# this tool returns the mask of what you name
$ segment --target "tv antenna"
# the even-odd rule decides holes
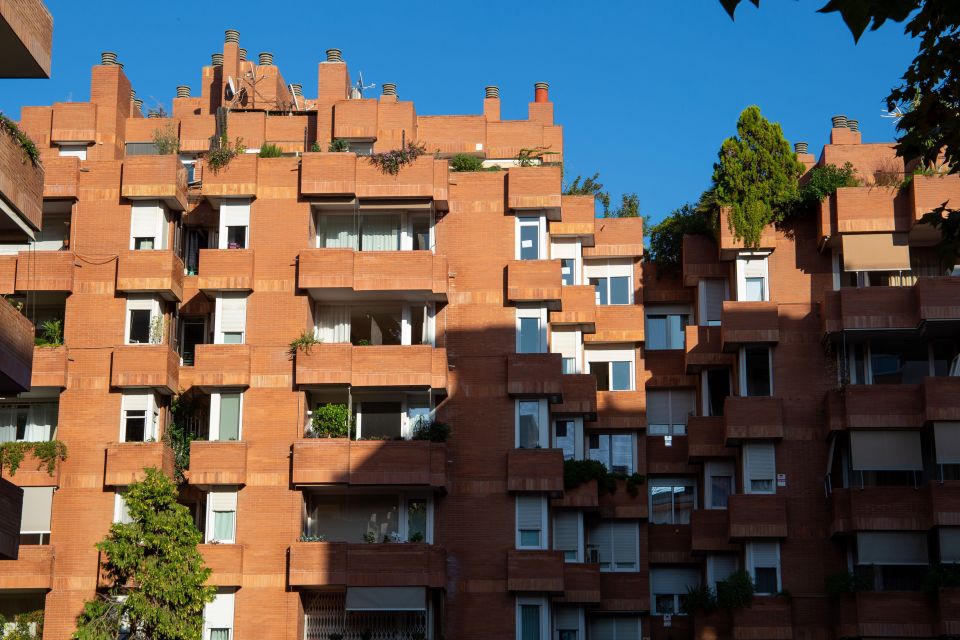
[[[362,98],[364,90],[373,88],[376,86],[374,82],[366,86],[364,83],[362,72],[361,70],[359,73],[359,79],[355,85],[355,89],[358,95],[357,98]]]

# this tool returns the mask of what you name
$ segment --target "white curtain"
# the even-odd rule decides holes
[[[16,431],[17,411],[16,407],[8,406],[0,406],[0,443],[16,441]]]
[[[350,343],[351,318],[350,308],[345,306],[321,306],[319,312],[319,339],[324,343]]]
[[[325,226],[323,247],[328,248],[357,248],[356,228],[354,216],[342,215],[328,215],[323,217],[323,222]]]
[[[37,442],[50,441],[57,418],[57,405],[50,403],[31,404],[28,411],[27,424],[25,434],[25,441]]]
[[[399,249],[399,215],[365,215],[362,221],[362,251],[393,251]]]

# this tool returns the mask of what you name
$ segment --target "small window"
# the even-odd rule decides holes
[[[545,600],[537,598],[518,598],[517,605],[516,636],[517,640],[547,640],[548,636],[547,624],[547,606]]]
[[[656,479],[650,482],[650,513],[649,517],[652,524],[689,524],[692,512],[696,507],[694,480],[673,481]]]
[[[517,495],[516,500],[516,513],[517,533],[516,544],[518,549],[543,549],[545,541],[546,519],[546,499],[538,495]]]
[[[590,362],[590,373],[597,377],[597,391],[618,391],[631,390],[631,363],[627,361],[616,361],[612,362]]]
[[[648,435],[686,435],[687,423],[690,415],[695,413],[696,396],[692,390],[673,389],[675,390],[651,390],[647,392],[647,414],[648,424],[647,431]]]
[[[772,392],[771,369],[771,353],[769,347],[763,346],[749,346],[741,349],[740,357],[742,396],[770,396]]]
[[[633,266],[632,261],[624,259],[598,261],[592,260],[584,264],[584,274],[587,282],[595,288],[596,304],[601,305],[627,305],[633,303]]]
[[[646,317],[646,339],[645,343],[648,350],[684,349],[685,345],[685,328],[689,323],[689,312],[680,310],[665,312],[654,307],[649,307]]]
[[[609,295],[608,278],[590,278],[589,282],[595,289],[595,305],[609,305]]]
[[[563,450],[564,460],[572,460],[576,459],[576,438],[577,426],[575,420],[557,420],[554,424],[554,447]]]
[[[64,144],[59,146],[59,157],[76,157],[82,160],[87,160],[87,145],[68,145]]]
[[[517,400],[516,430],[516,447],[521,448],[536,448],[547,447],[546,438],[546,431],[547,409],[545,400]]]
[[[541,240],[542,218],[538,217],[517,217],[517,233],[518,237],[517,258],[520,260],[537,260],[541,259]]]
[[[580,562],[580,539],[581,517],[579,512],[572,510],[562,510],[555,514],[553,521],[553,549],[564,553],[564,561],[573,563]]]
[[[762,595],[771,595],[781,592],[779,571],[780,559],[779,542],[747,542],[746,547],[747,564],[754,583],[756,593]]]
[[[242,394],[238,393],[224,393],[222,394],[213,394],[219,398],[219,414],[217,420],[217,440],[224,441],[235,441],[240,439],[241,410],[242,400]]]
[[[125,414],[125,434],[124,441],[129,442],[143,442],[145,438],[146,428],[146,410],[128,410]]]
[[[154,250],[155,237],[138,237],[134,239],[134,250]]]
[[[246,249],[247,226],[226,226],[227,236],[227,249]]]
[[[745,277],[745,301],[764,301],[764,277]]]
[[[517,353],[542,353],[541,325],[539,317],[518,317]]]
[[[224,331],[223,334],[223,344],[243,344],[243,333],[238,331]]]
[[[746,442],[742,445],[743,455],[743,462],[744,492],[749,493],[775,493],[776,466],[775,461],[775,445],[771,442]]]
[[[728,507],[729,496],[733,493],[735,488],[734,479],[734,466],[731,462],[719,461],[709,461],[704,465],[706,493],[707,491],[706,507],[712,509],[724,509]]]
[[[54,491],[54,487],[31,487],[22,487],[23,495],[22,510],[20,524],[20,545],[45,545],[50,543],[52,501]]]
[[[113,523],[128,524],[133,523],[133,519],[130,514],[126,500],[122,491],[115,491],[115,505]]]
[[[767,255],[750,253],[741,255],[736,262],[738,283],[738,292],[737,299],[741,301],[750,301],[754,302],[765,301],[769,300],[769,289]]]
[[[373,152],[373,141],[349,141],[348,146],[349,152],[355,153],[359,156],[370,156]]]
[[[575,284],[575,275],[576,259],[572,258],[561,259],[561,270],[562,284],[567,286]]]
[[[151,441],[157,439],[156,427],[158,416],[158,411],[154,397],[149,393],[132,393],[123,395],[121,401],[122,409],[121,442],[140,442]]]
[[[599,521],[589,528],[588,535],[588,555],[594,550],[602,572],[634,572],[638,570],[638,558],[639,530],[637,522]]]
[[[700,585],[700,569],[679,567],[651,567],[650,572],[651,591],[653,602],[653,612],[657,615],[683,615],[683,606],[689,589],[695,588]]]
[[[410,233],[412,240],[412,250],[430,250],[430,219],[429,215],[410,215]]]
[[[151,323],[151,311],[147,309],[131,309],[129,312],[129,331],[128,344],[145,344],[150,343]]]
[[[237,490],[228,489],[208,492],[207,499],[208,519],[206,528],[207,542],[234,543],[236,539]]]
[[[588,451],[589,459],[603,463],[610,472],[629,475],[634,472],[634,436],[630,434],[591,434],[589,438],[589,446]]]

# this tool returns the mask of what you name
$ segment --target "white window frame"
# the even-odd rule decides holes
[[[631,258],[584,260],[583,265],[583,282],[589,284],[591,279],[602,279],[606,280],[608,302],[604,305],[600,304],[599,292],[595,292],[595,303],[599,306],[624,306],[634,304],[635,299],[634,264]],[[611,281],[612,277],[628,277],[628,303],[611,303]]]
[[[751,578],[755,586],[757,582],[756,577],[756,568],[754,560],[754,546],[755,542],[749,540],[745,545],[745,563]],[[764,541],[763,544],[774,544],[776,547],[776,563],[777,593],[782,591],[781,551],[779,541],[774,541],[770,542]],[[776,595],[763,592],[757,592],[757,595]]]
[[[204,608],[203,623],[203,640],[211,640],[212,636],[212,631],[226,628],[228,631],[228,640],[233,640],[234,634],[234,622],[236,614],[235,592],[236,588],[229,588],[219,587],[217,591],[214,601],[206,604]],[[221,596],[229,596],[229,609],[231,613],[228,627],[222,627],[218,621],[211,621],[208,616],[208,607],[216,607],[217,603]],[[221,605],[226,609],[226,605]]]
[[[123,523],[122,515],[125,507],[125,499],[123,493],[123,491],[118,489],[114,493],[114,504],[113,523]]]
[[[244,249],[250,249],[250,221],[251,203],[249,198],[224,198],[220,206],[220,213],[218,225],[218,249],[225,250],[229,249],[229,240],[227,231],[228,227],[235,226],[245,226],[245,236]],[[241,225],[227,224],[229,216],[236,216],[240,219],[246,218],[246,225]]]
[[[550,353],[560,353],[562,360],[571,359],[573,362],[573,369],[572,373],[578,374],[583,372],[583,344],[582,331],[578,329],[569,330],[566,326],[562,329],[550,328]],[[572,335],[574,344],[574,351],[572,355],[559,349],[556,344],[554,338],[557,334],[568,334]]]
[[[718,582],[722,582],[726,580],[730,574],[721,576],[717,575],[717,570],[716,561],[721,556],[727,555],[735,560],[736,568],[734,571],[738,571],[741,565],[741,559],[739,555],[729,554],[707,554],[705,563],[706,571],[707,584],[710,588],[715,589]]]
[[[59,157],[76,157],[83,161],[87,160],[88,145],[84,143],[79,144],[58,144],[58,153]]]
[[[409,513],[407,504],[409,500],[426,500],[426,530],[423,543],[428,544],[433,544],[434,540],[434,506],[433,497],[429,493],[417,492],[400,492],[400,499],[399,514],[397,532],[401,539],[408,541],[410,536],[409,529]]]
[[[432,412],[434,408],[434,399],[432,393],[425,391],[410,392],[402,392],[397,400],[394,396],[389,399],[377,399],[373,397],[361,397],[353,401],[353,406],[356,410],[354,417],[354,437],[358,440],[362,438],[363,402],[396,402],[400,404],[400,416],[401,438],[408,440],[413,437],[414,424],[409,415],[409,410],[411,405],[410,396],[427,396],[427,408]],[[312,411],[308,411],[308,415],[312,415]]]
[[[652,436],[687,436],[688,420],[683,422],[678,422],[676,418],[673,414],[673,403],[672,401],[674,393],[684,393],[693,394],[694,400],[693,406],[696,411],[696,393],[694,389],[656,389],[648,391],[648,395],[653,391],[657,393],[667,393],[668,419],[668,423],[664,424],[658,423],[651,423],[648,419],[647,435]],[[651,427],[659,427],[666,426],[666,433],[658,429],[651,429]],[[681,417],[689,419],[690,414]]]
[[[546,597],[539,597],[519,596],[516,599],[515,616],[515,636],[517,640],[523,640],[521,633],[522,628],[521,623],[521,608],[523,605],[530,606],[538,606],[540,611],[540,640],[549,640],[550,636],[550,626],[549,605]]]
[[[653,505],[653,494],[652,489],[656,487],[660,488],[667,487],[692,487],[693,491],[693,502],[692,511],[694,512],[700,509],[699,504],[699,491],[696,478],[678,477],[656,477],[648,479],[648,513],[651,514],[651,524],[660,524],[670,526],[677,526],[681,524],[691,524],[689,523],[679,523],[675,522],[676,517],[675,506],[675,493],[671,491],[671,513],[670,522],[666,523],[652,523]],[[691,512],[691,522],[693,517]]]
[[[205,543],[230,544],[236,544],[238,523],[238,510],[239,494],[238,487],[229,485],[218,486],[216,490],[208,492],[206,498],[206,512]],[[210,493],[230,493],[234,494],[234,514],[232,538],[227,540],[220,540],[215,538],[214,526],[215,520],[213,502],[210,498]]]
[[[551,238],[550,247],[550,255],[551,259],[562,260],[573,260],[572,275],[573,284],[567,286],[576,286],[582,284],[582,247],[580,238],[562,238]]]
[[[551,419],[551,447],[561,449],[557,441],[556,428],[557,422],[567,422],[572,423],[574,447],[574,460],[583,460],[585,453],[585,442],[583,422],[583,418],[571,416],[569,417],[559,417]]]
[[[770,391],[769,396],[749,396],[747,386],[746,359],[746,355],[747,347],[740,347],[738,351],[738,392],[740,397],[771,397],[776,395],[774,386],[773,365],[773,348],[768,345],[751,345],[751,348],[759,347],[766,348],[768,357],[768,367],[769,387]]]
[[[134,201],[131,206],[131,223],[129,245],[129,250],[136,250],[135,243],[137,237],[148,237],[153,238],[154,250],[168,250],[168,238],[169,214],[165,205],[160,200],[151,200],[149,201]],[[151,236],[135,236],[133,227],[138,210],[153,217],[154,228]]]
[[[568,605],[569,608],[576,608],[578,615],[578,626],[576,631],[578,640],[585,640],[586,636],[585,625],[585,612],[583,606]],[[552,614],[552,637],[555,640],[559,640],[561,630],[558,626],[558,616]],[[564,632],[569,629],[563,629]]]
[[[126,300],[124,338],[124,343],[128,345],[134,344],[138,345],[143,344],[156,344],[151,342],[152,336],[148,336],[148,341],[145,343],[134,343],[130,342],[130,338],[131,320],[130,316],[132,311],[149,311],[150,315],[150,334],[152,330],[156,317],[163,317],[159,299],[150,295],[137,294],[135,295],[129,295]]]
[[[712,501],[713,496],[712,477],[728,477],[727,471],[729,471],[729,477],[731,477],[731,488],[730,495],[736,494],[736,465],[731,461],[723,461],[709,460],[704,463],[704,503],[703,508],[710,510],[726,510],[728,507],[721,507],[713,506]]]
[[[591,456],[590,452],[594,449],[589,446],[589,440],[594,437],[605,438],[609,440],[607,450],[610,455],[610,459],[606,461],[599,460],[608,470],[608,472],[613,472],[613,456],[612,437],[617,436],[622,436],[629,437],[631,444],[631,460],[628,475],[634,473],[638,467],[637,460],[638,455],[637,450],[637,436],[635,432],[614,431],[614,432],[591,433],[586,435],[584,439],[586,443],[584,447],[584,455],[586,459],[595,460]]]
[[[550,536],[551,533],[548,527],[549,513],[549,505],[546,496],[541,495],[517,494],[515,501],[515,548],[519,550],[544,550],[549,549],[551,541]],[[534,546],[526,546],[521,544],[521,530],[519,526],[519,509],[522,498],[527,499],[532,498],[540,501],[540,505],[541,524],[539,544]]]
[[[528,226],[535,226],[537,229],[538,245],[538,255],[537,259],[543,259],[548,249],[547,243],[546,222],[546,218],[544,212],[538,213],[524,213],[515,215],[515,260],[521,260],[521,227]]]
[[[432,214],[429,210],[411,210],[402,212],[401,219],[400,251],[414,251],[413,244],[414,235],[413,230],[413,223],[415,218],[421,216],[426,216],[428,220],[428,237],[429,251],[433,252],[435,248],[434,235],[434,218]]]
[[[119,442],[126,442],[126,420],[128,411],[145,411],[144,438],[143,442],[157,441],[159,437],[159,408],[155,394],[151,391],[139,391],[135,392],[124,392],[121,396],[121,402]],[[131,398],[140,398],[146,396],[146,409],[134,409],[129,407],[137,402]]]
[[[749,458],[745,450],[743,451],[742,458],[743,493],[748,494],[760,494],[767,495],[776,494],[776,468],[776,446],[771,442],[768,443],[773,449],[773,456],[774,468],[771,480],[771,488],[769,491],[759,490],[754,490],[751,484],[752,480],[749,464]],[[744,448],[755,446],[762,444],[766,445],[769,441],[759,441],[755,442],[744,442],[742,446]],[[760,478],[761,480],[766,478]]]
[[[603,345],[584,349],[584,358],[586,365],[586,372],[589,372],[591,363],[607,363],[609,380],[613,382],[612,362],[629,362],[630,368],[630,385],[628,389],[622,390],[608,390],[611,392],[636,391],[636,350],[630,345]]]
[[[520,448],[520,410],[521,402],[537,402],[539,410],[539,430],[538,441],[541,448],[549,448],[551,440],[551,424],[549,418],[549,413],[547,399],[543,398],[518,398],[515,402],[515,448]]]
[[[214,320],[214,344],[226,344],[224,341],[225,337],[222,328],[223,310],[222,312],[224,298],[245,298],[244,307],[244,322],[243,329],[241,333],[241,342],[238,344],[246,344],[247,332],[246,322],[248,313],[249,297],[246,293],[232,292],[218,292],[215,299]]]
[[[650,351],[671,350],[681,350],[685,348],[685,329],[681,330],[679,337],[679,346],[671,346],[674,342],[670,326],[670,317],[686,317],[685,327],[691,325],[692,310],[689,306],[679,305],[645,305],[644,309],[645,333],[645,349]],[[662,346],[651,345],[649,339],[652,334],[650,328],[651,316],[665,316],[665,332],[666,344]]]
[[[770,301],[769,252],[739,252],[736,260],[737,296],[737,301],[747,301],[746,288],[746,266],[748,261],[762,259],[763,263],[763,297],[762,301]]]
[[[515,346],[517,354],[521,353],[521,319],[534,319],[538,320],[538,334],[539,340],[538,344],[539,350],[531,353],[547,353],[547,309],[543,306],[519,305],[516,308],[516,342]]]
[[[240,395],[238,434],[237,441],[243,441],[243,430],[244,394],[242,389],[220,389],[210,393],[210,420],[208,431],[210,441],[219,441],[220,417],[221,398],[223,394],[230,395]]]

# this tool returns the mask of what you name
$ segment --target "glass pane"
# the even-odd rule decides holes
[[[773,493],[773,481],[770,479],[763,480],[751,479],[751,491],[755,493]]]
[[[130,442],[143,442],[145,435],[146,415],[146,411],[129,411],[126,413],[125,426],[125,441]]]
[[[746,396],[769,396],[771,391],[770,385],[769,352],[768,347],[746,347],[745,352],[745,362]]]
[[[388,214],[386,215],[364,215],[361,220],[361,251],[392,251],[399,250],[400,222],[400,216],[396,214]]]
[[[244,249],[246,246],[246,236],[247,226],[227,226],[227,249]]]
[[[328,248],[357,248],[356,227],[357,223],[353,216],[337,215],[327,215],[321,217],[321,225],[325,227],[325,232],[322,239],[321,246]]]
[[[536,448],[540,446],[539,409],[539,402],[535,401],[521,401],[519,409],[519,448]]]
[[[419,541],[426,541],[427,527],[427,503],[426,499],[411,499],[407,501],[408,533],[408,541],[414,542]]]
[[[150,250],[154,249],[154,238],[150,237],[143,238],[135,238],[134,245],[134,250]]]
[[[651,498],[651,503],[650,522],[654,524],[672,524],[673,487],[664,487],[650,486]]]
[[[575,424],[571,421],[557,421],[555,425],[555,435],[556,447],[562,449],[564,456],[564,460],[573,460],[575,456],[575,444],[574,440],[575,430]]]
[[[243,336],[242,332],[223,332],[223,344],[242,344]]]
[[[380,542],[388,538],[398,530],[398,506],[400,502],[396,495],[308,495],[307,501],[308,524],[308,533],[315,535],[323,535],[330,542],[365,542],[365,536]]]
[[[626,276],[610,277],[610,304],[630,304],[630,278]]]
[[[151,312],[148,310],[130,310],[130,326],[129,343],[139,343],[144,344],[149,343]]]
[[[764,278],[760,277],[747,277],[745,280],[745,301],[764,301]]]
[[[630,373],[630,362],[611,362],[612,376],[612,390],[631,390]]]
[[[410,218],[411,233],[412,237],[414,250],[429,250],[429,216],[425,215],[417,215]]]
[[[777,572],[776,568],[766,568],[756,567],[755,572],[756,592],[759,593],[773,594],[777,593]]]
[[[612,443],[612,472],[619,473],[629,474],[633,473],[633,447],[632,436],[625,434],[617,434],[610,436]]]
[[[220,402],[219,440],[224,441],[235,440],[239,440],[240,413],[241,394],[222,394]]]
[[[520,546],[525,547],[540,547],[540,531],[536,530],[520,530]]]
[[[590,278],[589,282],[595,289],[595,303],[598,305],[605,305],[609,303],[608,298],[608,282],[606,278]]]
[[[210,629],[210,640],[229,640],[229,629]]]
[[[591,362],[589,365],[589,370],[597,379],[597,391],[606,391],[610,390],[609,370],[611,366],[606,362]]]
[[[350,313],[350,337],[352,344],[357,345],[402,345],[402,325],[403,309],[400,303],[392,305],[368,305],[349,307]]]
[[[427,306],[412,305],[410,309],[410,334],[411,338],[410,343],[414,345],[427,344],[428,340],[425,330],[428,325],[427,320]]]
[[[666,349],[668,344],[667,337],[667,316],[648,316],[647,321],[646,349]]]
[[[708,369],[707,373],[709,397],[709,416],[723,416],[725,399],[730,395],[730,372],[726,369]]]
[[[562,372],[565,374],[576,374],[576,367],[575,358],[571,358],[564,357],[562,360]]]
[[[604,464],[609,470],[611,466],[610,447],[610,436],[606,434],[592,434],[589,439],[588,456],[590,460],[598,461]]]
[[[729,496],[732,492],[733,480],[731,476],[711,476],[711,508],[727,508]]]
[[[694,488],[690,486],[679,486],[674,488],[674,524],[689,524],[692,511],[694,510]]]
[[[220,541],[234,540],[234,535],[235,511],[213,511],[214,523],[213,539]]]
[[[671,315],[667,317],[668,325],[668,344],[667,348],[672,349],[684,349],[685,336],[684,329],[687,323],[687,316],[683,315]]]
[[[521,640],[541,640],[540,619],[540,605],[521,605]]]
[[[540,326],[540,322],[538,318],[519,318],[519,328],[520,334],[518,344],[518,353],[541,353]]]
[[[561,265],[562,285],[573,285],[575,282],[574,273],[575,263],[575,259],[561,259]]]
[[[360,438],[401,438],[401,421],[402,411],[400,402],[362,402],[360,406]]]
[[[540,258],[539,245],[539,225],[535,223],[531,224],[521,223],[520,230],[520,260],[536,260]]]
[[[656,612],[659,614],[672,614],[676,613],[674,605],[675,600],[673,594],[667,595],[655,595],[656,607]]]

